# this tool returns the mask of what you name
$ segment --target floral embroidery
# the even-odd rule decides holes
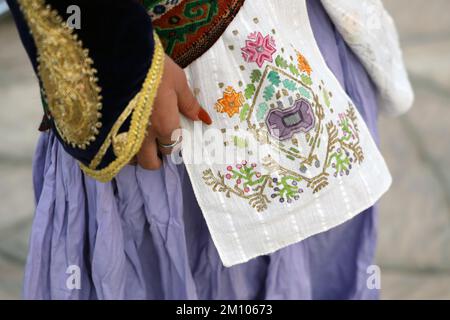
[[[275,185],[273,189],[273,193],[271,194],[271,198],[279,198],[279,202],[282,203],[285,201],[290,204],[294,200],[298,200],[300,196],[304,191],[303,189],[298,186],[302,179],[296,176],[290,175],[286,175],[279,178],[273,178],[272,180]]]
[[[310,74],[311,76],[312,70],[306,58],[299,52],[297,52],[298,67],[302,72],[306,72],[309,76]]]
[[[255,62],[261,68],[266,60],[268,62],[273,62],[273,55],[276,51],[275,42],[274,38],[269,35],[264,36],[259,32],[254,32],[249,35],[248,40],[246,40],[245,47],[242,48],[242,54],[245,61],[250,62]]]
[[[266,194],[266,187],[273,187],[272,178],[268,175],[262,175],[257,169],[257,165],[254,163],[250,165],[245,160],[240,163],[233,166],[227,166],[227,174],[218,173],[216,177],[210,168],[203,173],[203,179],[205,180],[206,184],[212,187],[214,191],[224,192],[227,197],[229,197],[233,194],[248,200],[251,206],[260,211],[267,209],[267,205],[271,202]]]
[[[339,114],[338,126],[341,131],[341,135],[337,144],[338,146],[334,152],[330,155],[330,161],[331,167],[335,169],[334,176],[338,176],[349,175],[351,169],[354,163],[361,163],[364,159],[364,155],[361,147],[359,144],[359,138],[358,136],[359,130],[357,126],[357,121],[354,108],[349,108],[346,112]]]
[[[301,99],[296,101],[291,108],[283,109],[274,109],[269,112],[266,121],[270,134],[280,140],[284,140],[292,138],[296,132],[307,132],[314,128],[315,120],[311,105],[308,101]]]
[[[311,77],[313,71],[306,57],[296,50],[297,59],[290,57],[291,62],[283,57],[285,50],[281,50],[283,54],[276,55],[275,40],[258,32],[253,32],[246,42],[246,46],[242,49],[244,60],[248,63],[256,62],[259,67],[251,71],[243,93],[238,93],[230,86],[225,89],[223,97],[216,102],[216,111],[227,113],[231,120],[236,119],[240,125],[253,135],[260,144],[269,144],[281,152],[284,162],[277,161],[269,155],[265,156],[260,167],[254,163],[250,165],[245,161],[214,172],[210,169],[203,171],[203,180],[216,192],[223,192],[228,198],[233,195],[247,200],[252,207],[259,211],[265,211],[271,202],[288,203],[301,199],[302,194],[309,192],[316,193],[327,187],[331,178],[340,178],[350,174],[352,168],[364,161],[364,153],[360,144],[357,112],[351,102],[345,111],[335,115],[333,105],[333,93],[327,90],[323,80],[315,86]],[[232,137],[233,141],[227,142],[237,147],[247,147],[247,143],[238,137]],[[269,44],[269,51],[264,45]]]
[[[240,92],[236,92],[234,88],[230,87],[227,87],[224,93],[223,98],[219,99],[215,107],[218,112],[225,113],[230,117],[236,114],[238,114],[245,100],[243,94]]]

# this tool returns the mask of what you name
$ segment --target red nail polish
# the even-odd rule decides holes
[[[208,125],[210,125],[212,124],[212,120],[207,112],[202,108],[201,108],[198,114],[198,118],[204,123]]]

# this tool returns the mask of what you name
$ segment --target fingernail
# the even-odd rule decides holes
[[[212,124],[212,120],[207,112],[202,108],[201,108],[198,114],[198,118],[204,123],[208,125],[210,125]]]

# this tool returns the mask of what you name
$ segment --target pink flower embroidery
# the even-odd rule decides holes
[[[273,62],[273,54],[276,52],[275,41],[270,35],[264,36],[259,32],[252,32],[249,36],[245,46],[241,49],[243,57],[247,62],[256,62],[261,69],[265,61]]]

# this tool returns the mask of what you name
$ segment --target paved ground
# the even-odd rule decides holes
[[[405,56],[417,97],[414,109],[405,116],[393,119],[381,117],[382,148],[394,177],[394,184],[390,192],[381,202],[381,210],[378,261],[382,271],[383,299],[396,298],[400,299],[427,298],[450,299],[450,146],[448,142],[450,113],[450,20],[448,16],[450,5],[449,0],[385,0],[386,5],[396,19],[402,38]],[[37,135],[36,126],[40,117],[40,106],[38,92],[28,61],[21,47],[10,19],[1,19],[0,24],[0,138],[0,200],[2,204],[0,208],[0,299],[20,297],[20,287],[33,208],[33,196],[31,186],[31,159]]]
[[[450,298],[450,143],[448,142],[450,118],[450,20],[445,17],[450,7],[450,2],[446,0],[433,0],[425,2],[420,0],[390,0],[385,2],[388,8],[395,18],[401,34],[407,64],[416,93],[416,102],[413,110],[403,117],[393,119],[381,118],[382,148],[394,177],[393,188],[381,201],[381,215],[379,241],[378,260],[382,268],[384,298]]]

